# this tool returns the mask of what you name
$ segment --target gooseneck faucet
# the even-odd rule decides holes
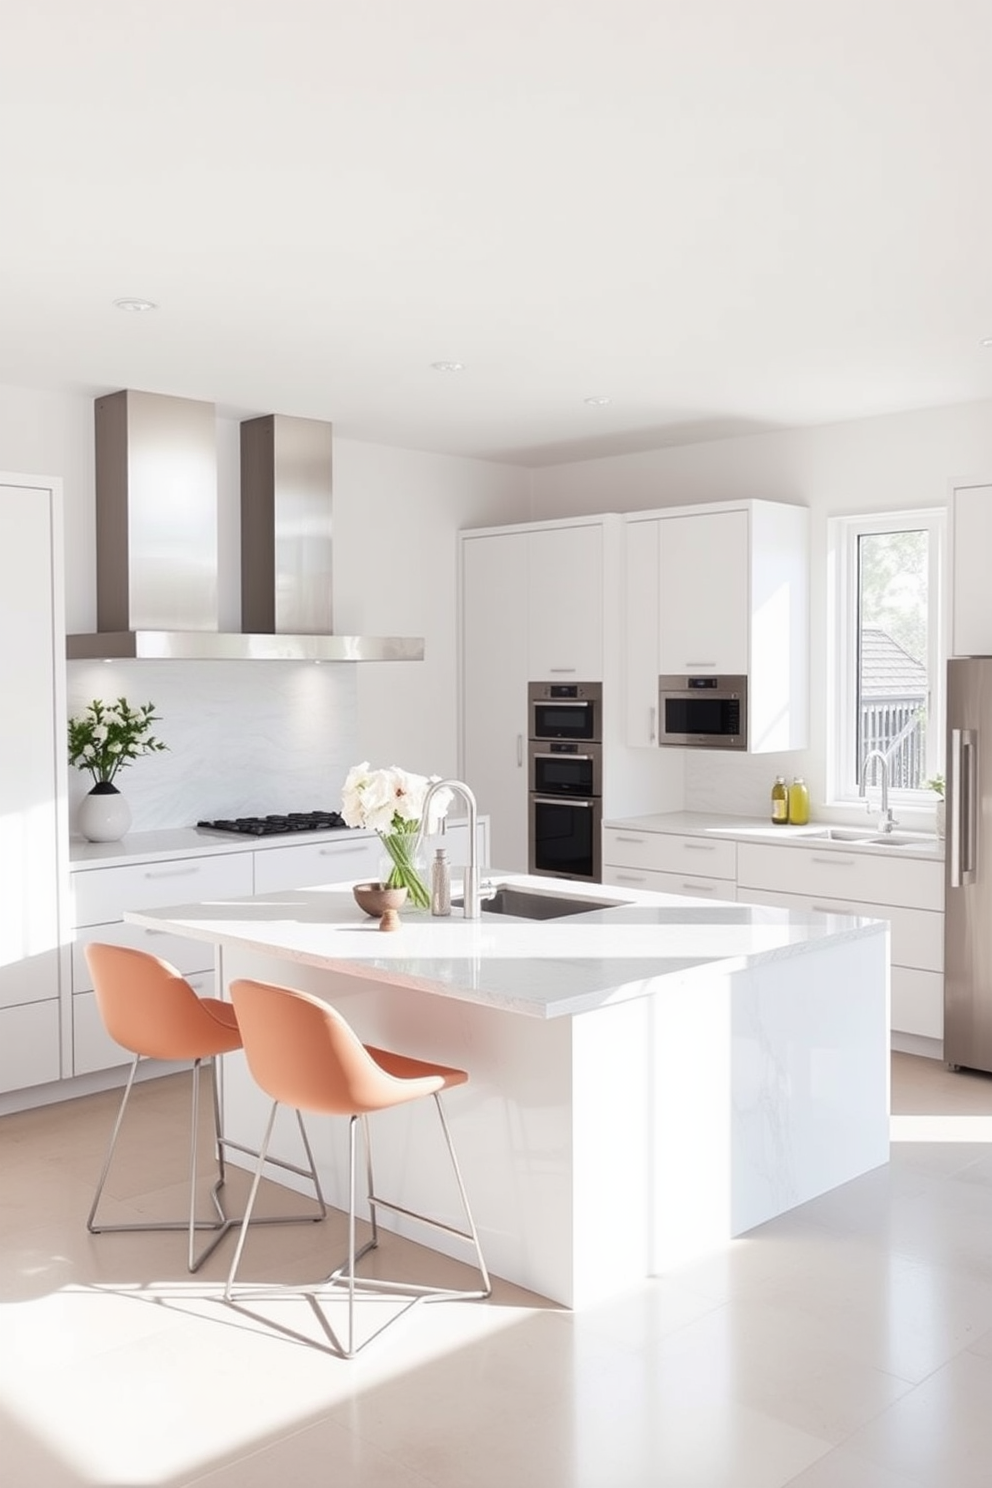
[[[430,817],[429,807],[433,796],[441,790],[454,791],[461,795],[467,807],[469,844],[469,862],[465,874],[463,896],[463,914],[466,919],[481,919],[480,903],[483,896],[480,889],[477,836],[477,803],[473,792],[466,783],[453,779],[437,780],[429,785],[425,794],[421,810],[421,821],[416,843],[417,850],[421,847]]]
[[[860,790],[862,796],[867,796],[867,779],[870,765],[875,761],[879,761],[881,795],[878,831],[889,834],[896,823],[888,804],[889,776],[890,766],[888,756],[878,749],[867,752],[863,762]],[[870,802],[866,799],[866,810],[871,811]]]

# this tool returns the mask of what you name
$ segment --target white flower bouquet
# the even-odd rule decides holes
[[[169,747],[151,733],[151,725],[158,720],[151,702],[133,709],[124,696],[111,703],[93,700],[82,715],[71,718],[68,723],[69,764],[90,773],[95,783],[111,783],[118,771],[143,754],[165,750]]]
[[[366,760],[349,770],[342,792],[342,817],[349,826],[371,829],[378,833],[391,861],[391,869],[383,887],[407,887],[410,902],[421,909],[429,906],[429,893],[412,855],[420,831],[424,801],[428,788],[440,778],[417,775],[395,766],[385,769],[372,769]],[[445,788],[432,797],[426,835],[437,832],[452,800],[452,793]]]

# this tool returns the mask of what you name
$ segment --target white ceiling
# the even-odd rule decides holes
[[[206,399],[233,413],[280,412],[331,420],[346,437],[533,463],[992,397],[992,248],[991,0],[167,0],[5,0],[1,44],[0,383],[104,391],[125,386]],[[157,301],[155,314],[121,314],[111,302],[125,295]],[[462,361],[462,373],[433,372],[435,360]]]

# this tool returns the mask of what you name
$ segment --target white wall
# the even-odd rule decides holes
[[[462,529],[530,520],[530,472],[518,468],[340,440],[335,442],[335,627],[343,633],[421,635],[426,639],[423,664],[383,663],[358,669],[359,757],[380,765],[398,764],[424,774],[452,775],[457,770],[457,532]]]
[[[716,442],[542,468],[533,471],[533,518],[537,520],[605,511],[628,511],[717,500],[754,498],[787,501],[809,507],[811,515],[811,748],[794,754],[728,758],[707,750],[686,753],[685,808],[760,815],[768,811],[771,784],[776,773],[805,775],[814,812],[825,808],[827,724],[830,700],[827,694],[827,519],[833,515],[904,508],[946,506],[953,485],[992,481],[992,402],[983,402],[787,432],[759,434]]]
[[[335,440],[334,453],[335,628],[342,632],[425,636],[425,662],[311,667],[287,663],[160,662],[70,663],[67,688],[70,713],[96,696],[154,702],[162,720],[157,729],[170,751],[138,760],[119,778],[131,804],[135,831],[186,824],[206,816],[335,807],[346,767],[363,757],[428,773],[453,772],[456,762],[456,592],[455,535],[457,528],[529,519],[529,474],[520,468]],[[16,473],[62,476],[65,500],[66,621],[69,632],[92,632],[96,621],[92,397],[106,388],[65,394],[0,386],[0,468]],[[240,621],[238,473],[238,424],[218,418],[219,607],[221,628],[237,628]],[[70,802],[75,803],[89,786],[88,778],[70,770]]]

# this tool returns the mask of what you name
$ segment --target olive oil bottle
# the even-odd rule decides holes
[[[809,796],[808,789],[802,777],[795,777],[788,791],[788,821],[794,825],[806,825],[809,820]]]

